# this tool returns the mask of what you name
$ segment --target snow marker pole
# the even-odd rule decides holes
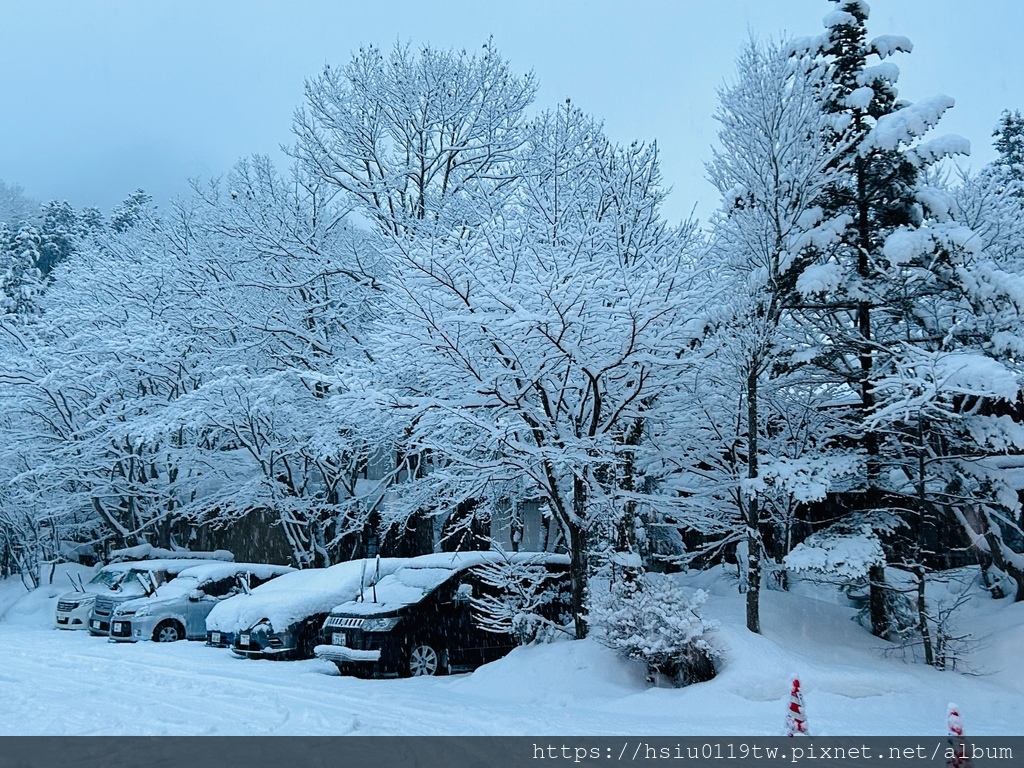
[[[786,719],[786,735],[790,737],[797,736],[809,736],[809,730],[801,693],[801,684],[798,676],[793,676],[792,680],[789,704]]]
[[[946,768],[972,768],[972,760],[966,753],[964,742],[964,732],[963,721],[959,711],[959,707],[954,703],[948,703],[947,708],[947,717],[948,741],[952,755],[946,759]]]

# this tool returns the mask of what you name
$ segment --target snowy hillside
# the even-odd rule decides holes
[[[725,654],[721,673],[714,681],[681,689],[650,688],[640,667],[620,659],[591,640],[520,648],[504,659],[464,676],[399,680],[362,680],[337,676],[332,665],[322,662],[255,662],[197,643],[118,645],[80,633],[51,628],[57,585],[26,594],[20,583],[0,582],[0,599],[10,606],[0,619],[0,643],[6,652],[0,675],[0,734],[261,735],[265,734],[454,735],[603,734],[676,735],[718,734],[781,735],[791,673],[800,674],[812,735],[945,735],[947,701],[959,703],[969,735],[1024,734],[1024,664],[1018,657],[1024,641],[1024,605],[992,601],[977,593],[962,610],[961,620],[979,640],[969,659],[978,676],[947,672],[883,657],[882,644],[852,620],[853,609],[804,596],[770,591],[763,594],[764,637],[745,630],[743,600],[732,577],[717,570],[697,578],[711,594],[704,613],[722,624],[715,638]]]

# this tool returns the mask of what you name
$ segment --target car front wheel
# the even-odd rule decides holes
[[[184,638],[184,633],[178,622],[169,621],[160,624],[154,631],[154,641],[159,642],[175,642]]]
[[[408,676],[432,676],[443,674],[445,669],[441,652],[436,645],[428,643],[416,643],[410,650],[406,667]]]

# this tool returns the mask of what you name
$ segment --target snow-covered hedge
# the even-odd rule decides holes
[[[660,677],[680,686],[711,679],[715,673],[713,659],[717,654],[707,638],[708,632],[718,627],[717,623],[704,619],[698,611],[708,597],[702,589],[690,593],[669,576],[655,573],[641,573],[631,578],[620,578],[609,583],[592,585],[590,600],[589,621],[597,640],[628,658],[646,662],[651,679]]]

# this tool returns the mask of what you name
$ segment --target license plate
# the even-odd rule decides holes
[[[336,646],[344,646],[346,638],[345,633],[339,633],[337,632],[332,634],[332,644]]]
[[[214,644],[221,644],[221,634],[218,632],[212,632],[211,635],[211,642]]]
[[[94,629],[98,629],[102,626],[101,625],[100,621],[96,620],[91,621],[91,625]]]
[[[242,646],[248,646],[250,642],[250,634],[241,634],[239,640],[239,644]]]
[[[114,624],[113,622],[113,629],[112,631],[116,632],[120,632],[123,625],[119,622],[115,622]]]

